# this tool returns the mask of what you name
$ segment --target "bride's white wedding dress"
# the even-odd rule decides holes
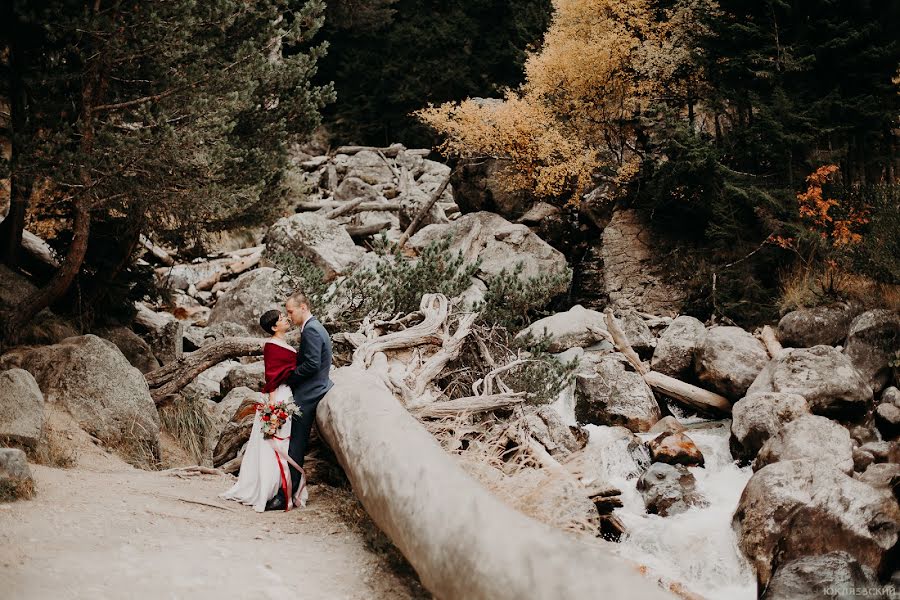
[[[261,428],[261,414],[258,409],[255,415],[251,433],[241,464],[238,480],[230,489],[220,496],[225,499],[234,500],[253,507],[258,512],[263,512],[268,501],[275,496],[284,483],[290,486],[290,474],[287,457],[291,427],[290,419],[281,427],[277,435],[266,439]],[[290,504],[305,506],[308,495],[304,476],[301,480],[298,491]],[[274,392],[276,401],[293,402],[291,389],[286,385],[281,385]]]

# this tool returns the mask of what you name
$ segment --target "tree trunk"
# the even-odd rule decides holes
[[[24,229],[28,202],[31,191],[31,180],[20,169],[21,153],[20,141],[26,134],[27,121],[26,112],[26,93],[22,79],[23,64],[14,33],[8,47],[9,76],[8,80],[10,109],[9,134],[11,148],[10,163],[10,201],[9,212],[0,225],[0,262],[16,267]],[[8,23],[14,23],[11,1],[3,12],[4,18]]]

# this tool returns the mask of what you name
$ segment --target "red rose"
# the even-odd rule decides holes
[[[262,420],[267,421],[270,419],[269,415],[263,415],[262,418]]]

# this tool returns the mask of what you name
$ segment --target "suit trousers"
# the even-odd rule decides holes
[[[289,456],[299,465],[303,466],[306,452],[309,444],[309,440],[312,426],[315,421],[316,409],[321,397],[311,402],[308,402],[298,405],[301,412],[300,416],[294,416],[292,420],[291,431],[291,436],[288,451]],[[300,481],[300,473],[291,465],[290,468],[293,490],[294,493],[298,489]]]

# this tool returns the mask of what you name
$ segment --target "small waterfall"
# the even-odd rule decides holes
[[[752,473],[750,467],[739,468],[733,461],[728,448],[729,422],[703,422],[696,419],[686,419],[681,422],[689,428],[687,433],[704,454],[706,467],[689,469],[696,478],[696,488],[709,502],[709,506],[693,508],[683,513],[667,517],[646,514],[642,497],[636,488],[637,479],[649,463],[649,455],[629,452],[627,442],[611,428],[603,426],[587,426],[590,435],[589,444],[594,446],[592,454],[599,457],[598,471],[622,491],[623,507],[615,511],[628,531],[618,546],[620,554],[648,567],[654,574],[685,585],[689,590],[712,600],[726,597],[735,600],[754,600],[756,596],[755,575],[737,548],[736,536],[731,527],[731,519],[742,492]],[[646,442],[656,434],[641,434],[641,439]]]

